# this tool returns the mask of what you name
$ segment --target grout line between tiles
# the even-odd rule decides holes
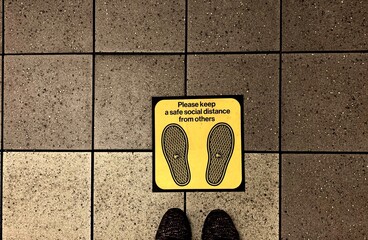
[[[279,212],[279,239],[281,239],[282,229],[282,157],[283,157],[282,153],[279,153]]]
[[[85,152],[89,153],[93,151],[92,150],[86,149],[85,150],[81,149],[3,149],[3,152],[37,152]]]
[[[41,53],[43,52],[27,53],[3,53],[4,56],[24,56],[53,55],[87,55],[89,56],[94,54],[97,55],[119,55],[123,56],[138,55],[257,55],[280,54],[280,51],[270,50],[267,51],[261,50],[259,51],[240,51],[220,52],[222,51],[216,52],[49,52]],[[363,54],[368,53],[368,50],[362,49],[364,50],[319,50],[297,51],[281,51],[282,54]]]
[[[368,50],[314,50],[316,51],[310,50],[312,51],[282,51],[281,50],[282,54],[346,54],[363,53],[368,53]]]
[[[299,51],[283,51],[282,49],[278,51],[272,50],[263,51],[265,50],[255,51],[241,51],[221,52],[222,51],[216,52],[188,52],[188,55],[235,55],[240,54],[238,55],[244,54],[248,55],[246,54],[252,55],[252,54],[256,55],[273,54],[325,54],[341,54],[346,53],[344,54],[361,53],[368,53],[368,50],[319,50]]]
[[[4,55],[11,56],[30,56],[37,55],[35,56],[42,55],[85,55],[90,56],[94,54],[95,55],[183,55],[186,53],[182,52],[95,52],[91,51],[93,52],[47,52],[41,53],[43,52],[27,53],[7,53]]]
[[[246,154],[277,154],[279,153],[278,149],[277,151],[273,151],[269,150],[271,151],[259,150],[244,150],[243,153]]]
[[[187,82],[188,68],[187,64],[188,60],[188,56],[186,53],[184,56],[184,95],[187,96],[188,94],[187,86],[188,86]]]
[[[278,185],[279,191],[279,212],[278,210],[279,216],[279,227],[278,231],[279,239],[281,239],[282,227],[282,76],[282,70],[283,42],[283,36],[282,32],[283,30],[282,25],[283,27],[282,10],[283,10],[282,6],[283,0],[280,0],[279,19],[279,73],[279,155],[279,187]]]
[[[221,52],[223,51],[215,52],[188,52],[188,55],[243,55],[241,54],[246,55],[256,55],[273,54],[278,54],[279,52],[280,51],[275,51],[272,50],[268,51],[239,51]]]
[[[184,92],[185,96],[189,95],[188,94],[187,88],[188,74],[188,3],[189,5],[188,0],[186,0],[185,3],[185,29],[184,36],[185,40],[184,53],[184,87],[185,85]]]
[[[154,151],[150,149],[96,149],[92,150],[86,149],[87,150],[77,149],[4,149],[0,152],[8,153],[15,152],[34,152],[32,153],[41,152],[77,152],[88,153],[105,152],[110,153],[114,152],[129,153],[151,153]],[[275,151],[253,150],[246,150],[242,152],[245,154],[280,154],[278,153],[285,154],[296,154],[294,155],[303,154],[324,154],[337,155],[341,154],[346,155],[368,155],[368,151],[357,151],[353,152],[349,151]]]
[[[283,151],[280,153],[285,154],[318,154],[335,155],[350,155],[348,154],[355,155],[368,155],[368,152],[366,151],[358,151],[354,152],[350,151]]]
[[[186,96],[188,95],[188,91],[187,87],[188,83],[188,7],[189,1],[187,0],[185,0],[185,22],[184,20],[185,26],[184,36],[185,40],[185,46],[184,53],[185,51],[184,60],[184,95]],[[183,199],[183,209],[185,214],[187,214],[187,196],[185,191],[184,190]]]
[[[186,193],[188,192],[184,191],[183,194],[184,201],[183,202],[183,210],[187,215],[187,207],[186,196],[187,198]]]
[[[129,152],[133,153],[138,152],[136,153],[145,152],[153,152],[153,150],[151,149],[96,149],[93,151],[98,152]]]
[[[3,152],[4,146],[4,105],[5,107],[4,98],[4,86],[5,86],[4,82],[5,76],[4,78],[5,68],[5,56],[4,58],[5,46],[5,0],[3,0],[1,4],[2,4],[2,17],[1,15],[2,21],[1,30],[2,34],[1,39],[2,37],[2,43],[1,50],[2,48],[1,71],[1,124],[1,146],[0,162],[1,160],[0,167],[1,178],[0,181],[0,195],[1,193],[0,199],[1,197],[0,204],[0,215],[1,219],[0,230],[0,238],[3,239],[3,206],[3,191],[4,183],[3,185],[4,175],[3,167],[4,165],[4,150]]]
[[[91,180],[90,178],[91,184],[91,202],[90,209],[91,207],[90,214],[90,232],[91,240],[95,239],[94,238],[94,157],[95,159],[94,151],[91,151]]]
[[[38,56],[43,55],[47,56],[54,55],[60,56],[67,55],[77,55],[90,56],[94,53],[90,52],[35,52],[33,53],[4,53],[5,56]]]
[[[90,149],[4,149],[3,152],[84,152],[88,153],[95,152],[132,152],[130,153],[139,152],[152,152],[152,150],[148,149],[92,149],[94,150]]]
[[[185,81],[184,95],[187,96],[188,94],[187,84],[188,80],[188,3],[189,5],[188,0],[185,0],[185,19],[184,24],[185,22],[184,39],[185,39],[184,46],[184,83]]]
[[[95,239],[94,238],[94,178],[95,156],[94,152],[95,144],[95,91],[95,76],[96,54],[96,0],[93,0],[92,3],[92,58],[92,109],[91,136],[91,150],[92,148],[91,155],[91,180],[90,178],[91,184],[91,202],[90,206],[91,210],[90,223],[90,234],[91,240]]]

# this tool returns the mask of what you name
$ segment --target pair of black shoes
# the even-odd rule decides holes
[[[180,209],[176,208],[172,208],[167,211],[163,217],[159,226],[158,230],[156,234],[156,240],[191,240],[191,230],[189,221],[185,213]],[[222,210],[217,209],[210,212],[205,221],[203,226],[202,233],[202,240],[239,240],[239,235],[237,231],[233,222],[230,217],[226,212]]]

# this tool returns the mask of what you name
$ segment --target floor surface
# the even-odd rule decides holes
[[[315,1],[283,0],[206,0],[154,1],[118,0],[69,0],[39,1],[3,0],[1,6],[2,17],[0,22],[1,80],[1,237],[6,240],[59,239],[153,239],[161,218],[168,208],[177,207],[185,210],[191,222],[194,240],[200,239],[202,225],[207,214],[214,208],[225,209],[233,219],[242,239],[368,239],[368,17],[368,1],[361,0]],[[176,192],[152,193],[152,133],[151,96],[222,95],[240,94],[244,96],[244,142],[246,192]]]

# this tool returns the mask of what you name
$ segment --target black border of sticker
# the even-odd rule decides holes
[[[244,142],[244,99],[243,95],[209,95],[205,96],[201,95],[202,96],[174,96],[152,97],[152,158],[152,192],[244,192],[246,188],[245,185],[245,165]],[[158,102],[162,100],[169,100],[192,99],[208,99],[211,98],[232,98],[238,101],[241,109],[240,113],[241,117],[241,153],[242,159],[241,163],[242,173],[242,180],[240,184],[237,188],[231,189],[215,189],[217,188],[209,189],[162,189],[157,186],[155,179],[155,118],[155,108]]]

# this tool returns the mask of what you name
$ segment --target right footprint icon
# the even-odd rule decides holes
[[[206,172],[206,180],[209,184],[213,186],[217,186],[223,181],[227,168],[229,162],[231,158],[234,148],[234,133],[231,127],[227,123],[221,122],[215,125],[210,131],[208,137],[207,142],[208,160]]]

